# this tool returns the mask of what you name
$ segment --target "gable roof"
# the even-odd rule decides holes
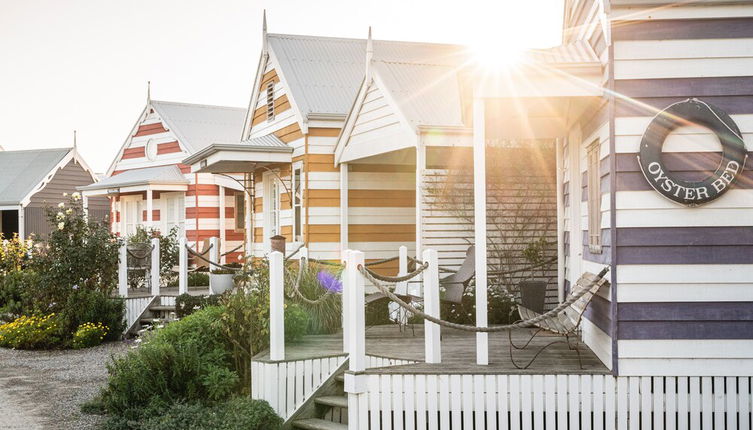
[[[169,130],[175,134],[179,142],[191,153],[198,151],[214,142],[236,142],[240,140],[246,112],[244,108],[160,101],[152,100],[151,105],[167,125]]]
[[[20,205],[56,167],[63,161],[74,148],[56,148],[52,149],[22,150],[18,151],[0,151],[0,205]]]
[[[268,34],[268,46],[279,66],[278,73],[282,75],[303,118],[311,114],[321,114],[348,115],[363,80],[366,57],[366,39],[356,39],[280,34]],[[431,65],[458,66],[465,61],[465,48],[457,45],[411,42],[373,40],[374,59],[399,63],[407,62]]]

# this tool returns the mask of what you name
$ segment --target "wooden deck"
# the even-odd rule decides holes
[[[139,288],[135,289],[128,289],[128,297],[148,297],[152,296],[150,288]],[[209,286],[192,286],[188,288],[188,293],[191,295],[209,295]],[[160,290],[160,296],[176,296],[180,295],[178,291],[178,287],[162,287]]]
[[[366,373],[378,373],[445,374],[449,373],[474,374],[609,374],[609,371],[586,345],[580,342],[579,346],[583,368],[579,366],[577,354],[563,343],[557,343],[545,349],[528,369],[517,369],[510,360],[507,332],[489,334],[490,362],[488,366],[475,365],[475,333],[442,328],[442,364],[424,364],[424,347],[423,324],[417,324],[401,332],[397,325],[384,325],[367,328],[366,335],[366,354],[393,359],[412,360],[420,363],[368,369]],[[342,334],[307,336],[300,342],[286,344],[286,361],[342,355]],[[539,334],[525,350],[512,350],[517,363],[525,363],[543,346],[562,337]],[[519,346],[526,342],[532,333],[532,329],[518,329],[513,332],[513,342]],[[255,361],[270,361],[266,352],[253,357]]]

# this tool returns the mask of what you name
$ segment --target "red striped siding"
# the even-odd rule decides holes
[[[186,218],[189,219],[201,218],[202,219],[219,219],[219,207],[201,207],[197,208],[193,207],[187,207],[186,210]]]
[[[145,149],[142,145],[142,147],[128,148],[124,149],[121,159],[125,159],[140,158],[145,157]]]
[[[147,135],[157,134],[169,131],[163,127],[163,123],[153,123],[155,124],[140,125],[137,130],[133,137]]]
[[[199,185],[189,185],[186,192],[186,196],[193,196],[197,195],[204,196],[219,196],[219,186],[215,185],[197,184]],[[220,216],[218,213],[216,217]]]
[[[174,142],[162,143],[157,145],[157,155],[161,155],[164,154],[181,152],[180,144],[176,141],[172,141]]]
[[[155,208],[152,212],[153,221],[159,221],[160,219],[160,211],[156,209]],[[142,221],[147,221],[147,211],[143,209],[142,214]]]

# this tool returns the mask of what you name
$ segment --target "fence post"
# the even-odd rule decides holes
[[[120,297],[124,298],[128,296],[127,261],[127,244],[125,240],[121,244],[119,250],[118,283],[118,289]]]
[[[438,256],[437,251],[432,249],[426,249],[422,255],[422,260],[429,264],[423,275],[425,312],[429,315],[439,318],[440,314],[439,310],[440,306],[439,287]],[[441,363],[441,355],[440,326],[425,319],[425,363]]]
[[[151,290],[152,296],[159,296],[160,292],[160,263],[161,265],[160,256],[160,239],[155,237],[151,241],[152,246],[151,257]]]
[[[364,265],[365,261],[363,252],[359,251],[351,250],[349,254],[346,263],[345,274],[347,283],[347,287],[350,291],[348,295],[347,317],[347,321],[346,325],[349,329],[349,370],[353,372],[359,372],[365,370],[365,313],[364,280],[363,276],[359,271],[358,267]]]
[[[390,314],[395,316],[395,320],[400,324],[407,324],[408,312],[396,303],[390,301],[388,305]],[[398,256],[398,276],[403,276],[408,273],[407,248],[406,246],[400,246]],[[396,283],[395,294],[400,295],[407,295],[408,291],[408,282],[406,281]]]
[[[220,251],[219,250],[219,241],[217,237],[210,237],[210,243],[209,260],[211,263],[218,264],[219,262]],[[209,271],[213,271],[216,267],[210,264]]]
[[[179,290],[179,294],[184,294],[188,292],[188,259],[186,245],[186,237],[184,236],[179,238]]]
[[[284,325],[284,288],[283,265],[283,254],[278,251],[274,251],[269,254],[270,305],[270,360],[284,360],[285,354]]]
[[[305,247],[301,247],[299,251],[299,261],[303,259],[307,260],[308,262],[309,256],[308,248],[304,246]]]
[[[342,310],[341,320],[343,335],[343,353],[349,353],[349,330],[348,318],[349,296],[352,290],[345,272],[343,272],[342,279],[342,285],[343,283],[341,298],[341,312]],[[347,249],[343,253],[341,257],[341,263],[347,265],[350,257],[351,250]]]

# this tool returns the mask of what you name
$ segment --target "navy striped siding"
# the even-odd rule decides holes
[[[601,175],[600,184],[602,194],[609,193],[610,189],[610,182],[609,178],[610,168],[610,156],[606,156],[606,157],[600,160],[600,167],[599,167]],[[588,192],[587,188],[588,182],[588,171],[583,171],[581,180],[582,190],[581,201],[587,201],[588,197]]]
[[[621,303],[617,310],[619,339],[753,339],[753,302],[663,302],[659,303]]]
[[[753,227],[643,227],[639,228],[617,228],[617,245],[616,256],[618,264],[753,264]]]
[[[679,39],[683,40],[692,39],[719,39],[748,38],[753,37],[753,18],[721,18],[699,19],[650,20],[648,21],[628,20],[612,23],[612,37],[614,41],[627,40],[662,40]]]
[[[601,253],[591,253],[588,243],[589,243],[588,231],[582,231],[583,254],[582,258],[585,260],[601,264],[607,265],[611,264],[611,233],[609,228],[603,228],[601,231]]]
[[[699,181],[714,172],[721,159],[721,152],[687,152],[685,153],[663,153],[662,160],[666,168],[679,179]],[[638,153],[621,153],[616,155],[616,171],[617,191],[647,191],[654,190],[642,174],[637,157]],[[748,155],[743,171],[739,174],[734,187],[741,189],[753,189],[753,150]]]

